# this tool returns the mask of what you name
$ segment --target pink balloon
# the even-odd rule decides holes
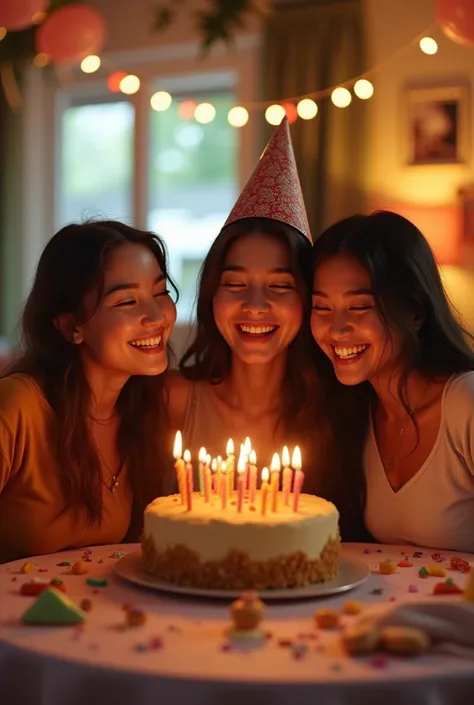
[[[435,7],[435,14],[437,22],[446,36],[450,39],[464,46],[474,46],[474,0],[436,0]]]
[[[38,13],[42,13],[46,12],[49,6],[49,0],[0,0],[0,26],[8,30],[12,30],[16,31],[25,29],[29,27],[33,24],[33,17]]]
[[[103,46],[106,36],[106,26],[101,14],[93,8],[87,5],[77,4],[70,4],[61,7],[52,13],[38,29],[35,39],[37,51],[48,55],[53,62],[60,63],[74,63],[80,61],[88,55],[99,53]]]

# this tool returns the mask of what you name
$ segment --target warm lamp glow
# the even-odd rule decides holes
[[[261,482],[268,482],[269,478],[269,471],[267,467],[265,467],[262,469],[261,476]]]
[[[165,111],[171,106],[172,100],[172,96],[168,92],[164,91],[158,91],[153,94],[150,99],[150,104],[152,109],[156,111]]]
[[[207,455],[206,450],[204,447],[201,447],[199,451],[199,455],[198,456],[199,462],[204,463],[206,462]]]
[[[270,465],[271,472],[278,471],[282,470],[281,469],[280,457],[279,457],[278,453],[274,453],[272,457],[271,466]]]
[[[313,119],[317,115],[318,111],[318,106],[312,99],[306,98],[298,102],[297,108],[297,112],[300,118],[307,120]]]
[[[248,122],[249,118],[249,113],[244,107],[240,106],[236,106],[231,108],[228,114],[228,121],[231,126],[238,128],[243,127]]]
[[[438,45],[435,39],[431,37],[427,36],[422,38],[421,38],[419,42],[419,46],[422,52],[428,55],[433,55],[437,53],[438,49]]]
[[[176,460],[182,457],[182,435],[180,431],[177,431],[174,444],[173,452],[173,456]]]
[[[202,103],[197,105],[194,112],[194,117],[197,122],[201,124],[207,124],[213,121],[216,115],[216,109],[212,104],[208,103]]]
[[[80,65],[81,69],[84,73],[91,74],[95,72],[100,68],[101,64],[101,60],[99,56],[95,55],[89,55],[83,59]]]
[[[291,462],[291,466],[296,470],[300,470],[302,467],[302,461],[301,452],[299,446],[296,446],[294,449]]]
[[[132,74],[128,74],[121,80],[119,85],[121,92],[127,95],[132,95],[138,92],[140,85],[140,80],[137,76]]]
[[[250,452],[249,457],[249,461],[251,465],[256,465],[257,461],[257,459],[256,452],[252,449]]]
[[[374,88],[372,83],[366,79],[359,79],[354,85],[354,92],[359,99],[366,100],[372,97],[374,93]]]
[[[268,107],[265,112],[265,118],[269,124],[275,126],[279,125],[285,116],[285,110],[283,106],[278,104],[275,104]]]
[[[234,444],[233,439],[230,438],[227,443],[226,448],[226,452],[227,456],[234,455]]]
[[[344,108],[348,106],[352,101],[352,97],[350,92],[347,88],[343,87],[337,87],[332,91],[331,96],[331,100],[336,107],[340,108]]]
[[[185,450],[183,456],[185,463],[190,463],[191,461],[191,454],[189,450]]]

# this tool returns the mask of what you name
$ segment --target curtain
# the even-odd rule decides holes
[[[330,87],[361,74],[366,68],[362,0],[316,1],[311,2],[275,4],[274,10],[267,20],[263,48],[263,95],[265,101],[279,101],[288,97],[297,97]],[[313,238],[334,221],[365,209],[365,160],[364,149],[367,102],[354,97],[350,106],[344,109],[336,108],[328,97],[317,101],[318,115],[312,120],[297,119],[291,129],[296,158]]]

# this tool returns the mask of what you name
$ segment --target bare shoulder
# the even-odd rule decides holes
[[[165,379],[166,401],[171,424],[172,428],[182,428],[191,393],[193,383],[182,376],[180,372],[173,370],[166,373]]]

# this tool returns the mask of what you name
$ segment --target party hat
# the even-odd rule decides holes
[[[288,121],[285,116],[268,143],[253,173],[249,179],[225,223],[225,227],[237,221],[248,218],[268,218],[290,225],[312,241],[292,144]]]

